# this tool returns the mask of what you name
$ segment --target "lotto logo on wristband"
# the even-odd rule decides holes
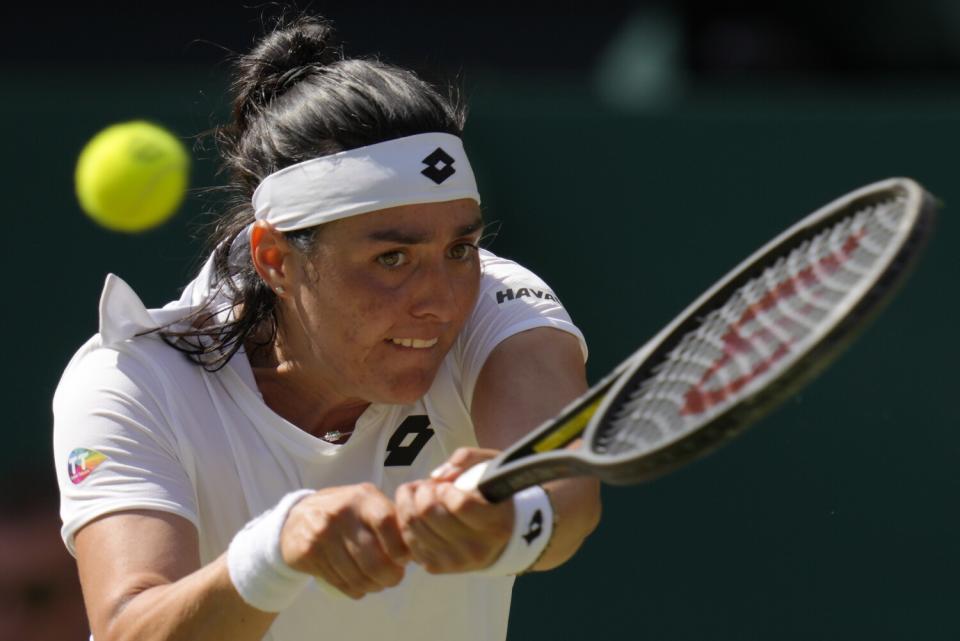
[[[67,464],[69,477],[72,483],[76,485],[83,481],[100,465],[108,458],[105,455],[97,451],[84,448],[76,448],[69,454]]]
[[[542,532],[543,516],[541,510],[537,509],[529,522],[527,532],[521,536],[526,542],[529,545],[540,536]]]
[[[551,538],[553,531],[553,510],[546,492],[541,486],[531,486],[513,495],[513,500],[515,512],[514,529],[511,537],[498,559],[488,567],[479,572],[488,576],[506,576],[524,573],[534,566],[543,554]]]

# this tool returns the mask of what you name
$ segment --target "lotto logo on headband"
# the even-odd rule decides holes
[[[97,451],[84,448],[77,448],[70,452],[67,463],[69,477],[72,483],[76,485],[83,481],[101,464],[108,458],[105,455]]]
[[[429,167],[420,172],[438,184],[442,183],[457,171],[453,168],[454,158],[439,147],[421,161]]]
[[[303,161],[286,167],[264,178],[253,194],[252,202],[256,219],[269,221],[279,231],[292,231],[323,224],[346,217],[414,203],[431,203],[465,199],[481,203],[474,176],[460,138],[446,133],[430,132],[385,141]],[[428,184],[417,174],[421,174],[434,184]]]

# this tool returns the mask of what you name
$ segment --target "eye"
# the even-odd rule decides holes
[[[453,246],[449,251],[449,257],[455,260],[465,260],[470,256],[471,252],[477,249],[477,247],[470,243],[461,243]]]
[[[379,255],[376,260],[383,266],[389,268],[395,268],[405,264],[409,261],[407,257],[402,251],[394,251]]]

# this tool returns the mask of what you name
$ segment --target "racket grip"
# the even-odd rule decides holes
[[[457,478],[453,485],[458,489],[465,492],[477,489],[480,480],[489,465],[489,461],[483,461],[471,467]]]

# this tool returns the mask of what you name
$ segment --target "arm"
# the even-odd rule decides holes
[[[129,511],[112,514],[94,521],[82,528],[75,536],[77,562],[93,637],[98,641],[199,639],[243,641],[261,639],[276,615],[259,611],[243,602],[230,581],[224,555],[205,567],[200,566],[197,534],[193,524],[180,516],[154,511]]]
[[[122,509],[86,521],[80,506],[90,504],[122,505],[131,500],[146,504],[159,497],[163,502],[182,506],[184,515],[196,513],[192,501],[194,490],[186,473],[175,456],[176,439],[165,418],[170,414],[162,404],[164,386],[147,364],[148,354],[96,349],[71,365],[59,386],[54,401],[55,430],[54,441],[65,518],[72,524],[80,520],[84,523],[74,534],[74,548],[90,626],[96,641],[151,641],[159,639],[234,639],[238,641],[260,639],[276,615],[256,611],[242,601],[230,582],[224,556],[201,568],[199,538],[195,527],[188,518],[158,509]],[[110,461],[78,485],[64,477],[69,453],[81,444],[92,444],[100,451],[109,452]]]
[[[583,357],[577,339],[568,333],[549,328],[537,328],[513,336],[494,349],[483,368],[475,389],[472,408],[479,445],[499,450],[509,446],[532,429],[556,414],[568,403],[587,389]],[[600,516],[599,483],[593,478],[579,477],[544,484],[555,510],[557,526],[549,546],[532,570],[545,570],[557,567],[569,559],[598,524]]]
[[[448,482],[475,463],[492,456],[553,415],[587,388],[579,343],[571,334],[549,328],[536,328],[512,336],[496,347],[485,362],[474,392],[472,411],[478,442],[485,450],[463,448],[457,451],[443,468],[438,478],[406,484],[397,491],[397,505],[405,538],[416,560],[432,572],[453,572],[474,570],[490,565],[501,553],[513,528],[513,505],[508,501],[494,505],[488,503],[477,493],[462,494]],[[600,514],[599,485],[594,479],[576,478],[555,481],[545,485],[554,507],[558,526],[545,553],[532,569],[545,570],[558,566],[570,558],[598,523]]]
[[[242,641],[262,639],[277,613],[263,612],[245,602],[232,583],[225,554],[201,568],[195,527],[183,517],[154,511],[130,511],[110,515],[85,525],[75,537],[78,564],[92,631],[97,641],[137,641],[195,639]],[[370,484],[324,489],[304,498],[291,509],[282,530],[279,549],[288,567],[316,576],[355,599],[400,583],[408,554],[398,530],[392,503]]]

